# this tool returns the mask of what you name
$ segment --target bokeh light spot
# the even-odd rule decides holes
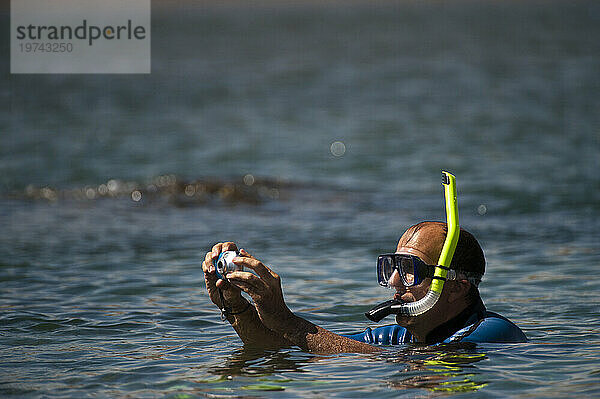
[[[477,211],[478,214],[483,216],[484,215],[487,213],[487,209],[486,205],[482,204],[478,206]]]
[[[255,179],[253,175],[251,174],[246,174],[243,178],[244,185],[251,186],[255,183]]]
[[[184,191],[187,196],[190,197],[194,196],[196,192],[196,189],[194,185],[193,185],[190,184],[186,186]]]
[[[135,190],[131,193],[131,197],[133,201],[138,202],[141,200],[142,196],[141,192],[139,190]]]
[[[344,143],[340,141],[336,141],[331,144],[330,149],[331,154],[335,156],[336,157],[340,157],[344,155],[346,151],[346,147]]]

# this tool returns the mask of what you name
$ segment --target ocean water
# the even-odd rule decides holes
[[[600,277],[600,62],[600,6],[594,1],[562,2],[402,2],[219,4],[180,2],[152,4],[152,75],[9,75],[7,61],[0,64],[0,396],[13,398],[66,397],[434,397],[438,396],[527,397],[600,397]],[[268,352],[245,347],[206,296],[200,261],[215,242],[233,240],[280,273],[288,306],[303,317],[340,334],[371,327],[363,312],[392,294],[376,284],[374,260],[379,253],[392,250],[405,228],[422,220],[444,220],[441,168],[457,175],[461,225],[479,237],[489,264],[480,292],[489,309],[512,319],[530,338],[526,344],[485,344],[464,348],[397,346],[379,355],[316,355],[292,348]],[[2,26],[9,26],[9,13],[2,9]],[[8,55],[8,40],[1,41],[2,53]]]

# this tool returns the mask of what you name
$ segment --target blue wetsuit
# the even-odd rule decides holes
[[[451,343],[455,342],[492,343],[507,343],[526,342],[527,338],[520,328],[503,316],[486,310],[483,304],[480,300],[453,319],[439,326],[429,333],[426,339],[426,344]],[[373,329],[368,328],[363,332],[344,336],[356,340],[376,345],[394,345],[415,342],[414,336],[404,328],[398,325],[389,325]]]

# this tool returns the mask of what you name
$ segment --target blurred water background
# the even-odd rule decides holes
[[[9,75],[7,37],[2,42],[0,104],[0,396],[5,397],[422,397],[445,395],[497,397],[596,397],[600,395],[599,245],[600,241],[600,5],[594,1],[391,2],[225,3],[162,2],[152,4],[152,71],[151,75]],[[405,227],[422,220],[445,220],[440,170],[447,169],[457,175],[461,224],[480,239],[489,263],[481,291],[488,308],[512,319],[527,333],[530,343],[451,349],[405,346],[371,357],[352,355],[319,356],[292,349],[265,352],[244,348],[230,326],[224,324],[205,293],[200,261],[215,242],[232,239],[280,272],[288,305],[307,319],[339,333],[359,331],[369,325],[362,312],[391,294],[376,284],[373,262],[379,253],[392,250]],[[1,16],[2,26],[9,26],[8,9]]]

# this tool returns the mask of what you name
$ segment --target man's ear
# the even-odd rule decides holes
[[[462,298],[466,297],[471,287],[471,283],[467,280],[456,280],[445,283],[449,285],[448,290],[448,303],[452,303]]]

